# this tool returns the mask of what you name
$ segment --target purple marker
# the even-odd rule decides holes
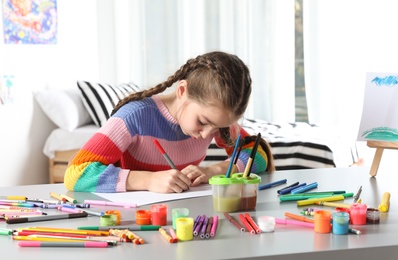
[[[198,215],[195,220],[194,223],[193,230],[195,230],[201,217],[202,216]]]
[[[205,235],[207,226],[209,219],[210,218],[205,216],[205,219],[203,224],[201,230],[200,238],[203,239],[205,238]]]
[[[197,225],[193,232],[193,235],[196,236],[199,234],[199,229],[200,231],[203,222],[206,217],[205,215],[202,215],[199,220]]]

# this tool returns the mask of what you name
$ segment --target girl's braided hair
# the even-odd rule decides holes
[[[121,100],[114,108],[112,115],[121,107],[125,104],[129,102],[143,99],[163,92],[177,82],[181,80],[186,80],[188,85],[187,89],[188,97],[199,104],[204,105],[216,105],[231,112],[236,118],[240,118],[246,110],[251,92],[251,79],[248,67],[235,55],[218,51],[214,51],[196,57],[187,61],[184,65],[165,81],[149,89],[134,93]],[[234,140],[231,139],[229,127],[219,129],[221,137],[227,145],[233,146]]]

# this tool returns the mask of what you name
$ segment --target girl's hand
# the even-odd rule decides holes
[[[202,183],[208,183],[209,179],[212,177],[211,173],[210,168],[206,167],[202,167],[193,165],[190,165],[180,171],[187,176],[192,182],[192,186],[194,187],[197,186]]]
[[[191,180],[186,175],[179,171],[174,169],[171,169],[166,171],[152,172],[148,187],[149,191],[161,193],[180,193],[186,190],[188,190],[191,185]]]
[[[228,161],[224,161],[219,163],[211,165],[207,167],[196,166],[194,165],[190,165],[181,170],[181,172],[187,176],[192,182],[192,187],[197,186],[202,183],[208,183],[210,178],[216,175],[225,174],[227,170],[229,163]]]

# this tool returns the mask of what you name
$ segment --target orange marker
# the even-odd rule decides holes
[[[314,220],[313,219],[298,215],[287,212],[285,214],[286,217],[289,217],[296,220],[305,222],[310,223],[314,223]]]

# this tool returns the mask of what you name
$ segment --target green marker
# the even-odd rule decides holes
[[[13,230],[7,229],[1,229],[0,227],[0,235],[11,235],[12,231]]]
[[[79,227],[76,229],[81,230],[90,230],[103,231],[107,231],[111,229],[127,229],[131,231],[151,231],[155,230],[157,231],[162,226],[154,225],[141,225],[143,226],[137,225],[131,225],[129,226],[85,226]]]

